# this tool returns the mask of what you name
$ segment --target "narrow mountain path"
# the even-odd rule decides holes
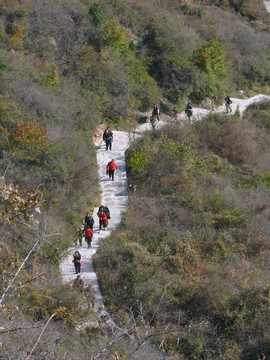
[[[86,286],[91,284],[95,287],[96,297],[94,308],[96,312],[103,304],[102,298],[98,284],[98,280],[93,268],[92,257],[96,252],[102,240],[109,236],[113,230],[117,228],[120,223],[122,216],[122,212],[127,210],[128,203],[127,180],[125,162],[125,152],[128,148],[133,140],[145,131],[152,129],[152,125],[148,122],[138,127],[132,136],[129,132],[114,131],[114,139],[112,151],[106,151],[104,143],[97,149],[97,159],[99,180],[102,193],[101,196],[101,204],[108,206],[111,213],[111,218],[107,230],[103,231],[99,235],[99,221],[97,215],[98,208],[95,209],[93,214],[95,220],[94,231],[94,235],[92,243],[92,248],[88,249],[84,241],[82,247],[74,247],[70,248],[67,255],[60,264],[60,268],[64,282],[70,282],[76,278],[74,267],[72,262],[74,250],[79,250],[82,256],[83,263],[81,271],[81,276]],[[246,100],[241,99],[231,98],[233,102],[232,106],[233,114],[238,109],[241,115],[245,111],[247,107],[254,103],[264,101],[270,101],[270,96],[264,95],[258,95]],[[212,110],[214,111],[194,107],[192,121],[200,120],[212,113],[224,113],[226,107],[222,106]],[[114,158],[120,170],[115,172],[115,181],[110,181],[105,173],[106,165],[113,158]],[[188,121],[184,112],[181,112],[179,120],[181,126]],[[169,122],[167,121],[156,122],[156,129],[160,129]]]
[[[266,8],[266,9],[270,14],[270,0],[264,0],[264,4]]]
[[[112,146],[112,151],[106,151],[104,142],[98,149],[97,154],[98,174],[100,186],[102,192],[101,197],[101,204],[108,206],[110,210],[111,216],[107,229],[99,234],[99,220],[97,214],[98,208],[94,209],[93,215],[95,222],[93,230],[94,234],[91,248],[89,250],[84,240],[82,247],[74,247],[69,249],[69,254],[60,265],[60,268],[64,282],[73,281],[76,277],[74,266],[72,262],[74,253],[77,249],[81,254],[83,263],[81,270],[81,276],[85,285],[93,284],[96,295],[95,308],[96,312],[100,306],[103,306],[103,300],[99,289],[97,277],[93,268],[92,257],[96,252],[102,240],[109,236],[113,230],[117,228],[121,220],[122,212],[127,210],[128,203],[127,180],[125,162],[125,152],[130,144],[130,140],[129,133],[120,131],[114,131],[114,140]],[[106,166],[111,159],[115,159],[115,161],[118,166],[119,170],[115,172],[115,176],[114,181],[109,180],[105,172]]]

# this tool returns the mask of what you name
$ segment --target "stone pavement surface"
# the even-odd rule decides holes
[[[270,0],[264,0],[264,4],[266,8],[266,9],[270,14]]]
[[[84,240],[82,246],[70,248],[68,254],[61,263],[60,268],[64,282],[72,282],[76,277],[74,266],[72,262],[74,253],[77,249],[81,254],[83,263],[81,269],[81,276],[85,285],[93,284],[96,294],[95,309],[97,312],[99,307],[103,306],[103,301],[100,292],[97,279],[92,262],[92,257],[96,252],[102,240],[109,236],[114,229],[119,226],[122,216],[122,212],[127,210],[128,204],[127,179],[125,163],[125,150],[129,147],[130,141],[129,133],[118,131],[114,131],[114,139],[111,151],[106,151],[105,144],[101,144],[97,151],[98,174],[101,190],[101,204],[106,206],[110,209],[111,217],[106,231],[102,230],[99,234],[99,220],[97,214],[99,208],[95,208],[93,214],[95,222],[93,230],[94,234],[91,248],[89,250]],[[118,166],[119,170],[115,172],[114,181],[109,180],[106,174],[106,166],[111,159],[115,159],[115,161]]]
[[[84,241],[82,247],[76,247],[70,248],[67,255],[60,264],[60,268],[64,282],[72,282],[76,277],[74,266],[72,262],[75,250],[79,250],[82,256],[83,265],[81,271],[81,276],[84,281],[85,285],[93,284],[96,293],[95,310],[98,312],[99,307],[103,306],[103,302],[98,283],[97,277],[94,271],[92,261],[92,257],[96,252],[102,240],[109,236],[114,229],[119,225],[122,217],[122,212],[126,211],[128,206],[127,178],[125,164],[125,152],[134,138],[139,136],[145,131],[152,130],[152,125],[148,122],[138,127],[132,135],[126,132],[118,131],[113,131],[114,139],[112,147],[112,151],[107,151],[103,142],[97,151],[97,163],[99,168],[98,172],[100,185],[102,191],[101,200],[101,204],[109,207],[111,214],[111,218],[107,230],[103,231],[99,234],[99,220],[97,216],[97,207],[93,213],[95,221],[94,230],[94,235],[91,249],[88,249]],[[238,108],[241,115],[251,104],[261,101],[270,101],[270,96],[258,95],[246,100],[240,99],[232,98],[232,106],[233,114]],[[192,121],[199,120],[211,113],[225,113],[225,106],[221,106],[212,111],[194,107]],[[107,163],[114,158],[119,168],[115,173],[115,181],[109,180],[105,172]],[[188,122],[186,115],[183,111],[178,119],[180,126]],[[169,122],[165,121],[160,121],[155,123],[155,128],[160,129]]]

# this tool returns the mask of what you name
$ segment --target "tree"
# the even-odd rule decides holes
[[[194,57],[195,62],[198,68],[206,74],[208,81],[205,86],[205,96],[214,97],[215,95],[220,89],[224,83],[224,78],[226,73],[227,65],[226,55],[224,45],[217,39],[214,38],[204,44],[200,49],[195,52]]]
[[[107,18],[104,12],[98,3],[94,2],[91,6],[89,10],[90,20],[91,18],[92,23],[96,26],[102,25],[106,22]]]

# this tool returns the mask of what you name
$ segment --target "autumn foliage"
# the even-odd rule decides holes
[[[12,158],[14,155],[16,159],[21,160],[25,160],[39,162],[41,158],[45,151],[49,149],[49,145],[47,137],[48,133],[46,129],[39,123],[24,123],[18,125],[16,130],[17,131],[13,133],[2,127],[0,129],[8,138],[9,154]]]

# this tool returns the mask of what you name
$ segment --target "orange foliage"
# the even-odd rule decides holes
[[[22,160],[28,160],[35,161],[39,162],[41,156],[49,147],[47,137],[48,131],[39,123],[24,123],[17,126],[16,133],[11,133],[6,129],[0,126],[0,130],[5,133],[8,137],[10,145],[10,149],[9,154],[13,156],[15,155],[17,159]]]

